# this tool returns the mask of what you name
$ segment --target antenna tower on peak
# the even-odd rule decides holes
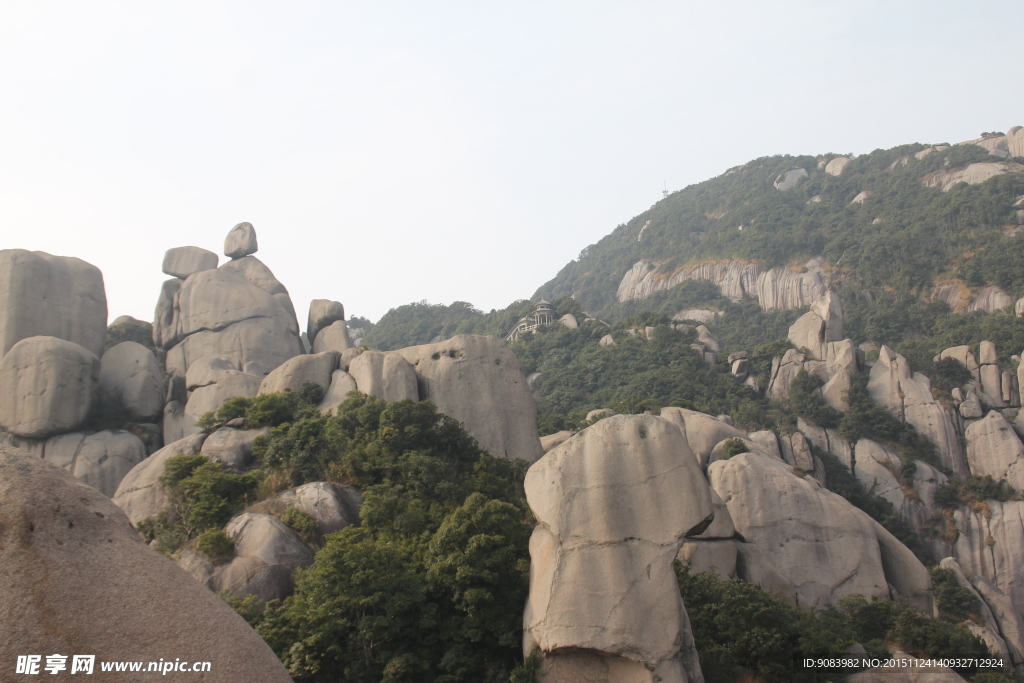
[[[669,193],[667,189],[667,182],[665,182],[664,185],[663,194],[663,198],[667,200]]]

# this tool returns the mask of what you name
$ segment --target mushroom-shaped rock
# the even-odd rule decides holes
[[[211,460],[219,462],[227,466],[235,472],[241,472],[248,468],[252,460],[252,446],[256,437],[265,435],[269,431],[268,427],[248,430],[223,427],[207,437],[203,444],[200,452]]]
[[[82,425],[89,416],[95,404],[100,370],[100,360],[90,351],[78,344],[54,337],[39,336],[23,339],[14,345],[0,361],[0,427],[18,436],[39,438],[59,433],[73,431]]]
[[[20,340],[36,336],[52,336],[80,345],[97,356],[102,355],[106,337],[107,306],[102,274],[98,268],[80,259],[18,249],[0,249],[0,358]]]
[[[296,356],[286,361],[263,379],[258,394],[274,393],[286,390],[297,391],[305,381],[313,382],[320,386],[326,392],[330,385],[333,372],[338,368],[340,353],[333,351],[329,351],[320,354]]]
[[[210,578],[208,585],[215,591],[225,590],[237,596],[255,595],[262,601],[286,598],[294,589],[293,575],[295,570],[313,564],[313,553],[294,531],[273,515],[247,512],[232,519],[225,528],[225,533],[235,544],[235,557],[231,562],[216,569]]]
[[[166,493],[159,481],[167,460],[176,455],[182,454],[193,455],[199,453],[206,437],[206,433],[199,433],[169,444],[135,466],[124,476],[112,498],[115,505],[123,511],[133,525],[146,518],[155,516],[161,512],[168,501]]]
[[[312,353],[319,353],[329,351],[344,352],[352,347],[352,342],[349,337],[347,325],[344,320],[338,320],[325,327],[318,332],[315,339],[312,344]]]
[[[112,497],[126,474],[147,457],[146,448],[141,439],[131,432],[120,430],[105,430],[87,435],[80,432],[60,435],[47,440],[44,459],[53,464],[69,471],[80,481],[96,489],[108,497]]]
[[[294,508],[309,515],[316,523],[318,532],[321,536],[338,531],[348,526],[360,524],[359,509],[362,503],[362,496],[356,489],[347,486],[335,485],[325,482],[314,482],[284,491],[251,507],[249,511],[272,514],[279,516],[289,508]]]
[[[617,678],[605,673],[594,681],[651,680],[649,670],[670,681],[702,680],[687,619],[672,565],[685,538],[704,531],[714,516],[710,492],[680,429],[673,424],[648,415],[622,415],[602,420],[551,451],[529,469],[525,483],[527,499],[539,523],[530,541],[531,560],[530,595],[524,615],[524,650],[540,649],[550,681],[578,680],[564,676],[585,662],[575,661],[573,652],[584,651],[621,669]]]
[[[319,331],[336,322],[345,321],[345,314],[344,307],[340,302],[323,299],[313,299],[310,304],[308,315],[306,332],[309,343],[314,344]]]
[[[356,381],[345,370],[339,369],[332,372],[331,382],[320,403],[318,408],[322,414],[327,414],[331,412],[347,398],[349,393],[357,389]]]
[[[226,683],[242,680],[257,683],[287,683],[292,679],[267,645],[230,607],[145,543],[111,501],[98,492],[75,481],[67,472],[17,451],[0,446],[0,564],[5,579],[0,584],[0,611],[14,628],[6,628],[0,643],[0,661],[12,662],[25,653],[89,653],[101,661],[120,660],[155,661],[170,654],[185,661],[211,661],[211,671],[192,675],[197,682]],[[133,681],[139,677],[112,674],[102,680]]]
[[[384,352],[369,350],[357,356],[349,363],[348,372],[355,381],[359,391],[390,402],[406,399],[419,401],[417,376],[412,366],[403,356],[396,352]]]
[[[217,268],[219,259],[216,254],[200,247],[190,246],[171,248],[165,252],[162,269],[164,273],[184,280],[193,274]]]
[[[494,337],[475,335],[459,335],[439,343],[405,348],[398,351],[415,368],[419,386],[419,399],[432,401],[439,411],[462,422],[467,432],[477,440],[482,448],[493,455],[535,461],[542,453],[536,425],[536,407],[517,358],[502,340]]]
[[[813,478],[797,476],[788,464],[756,453],[744,453],[709,465],[708,474],[712,487],[724,500],[737,531],[748,542],[740,546],[744,569],[741,578],[794,597],[800,605],[828,605],[847,595],[860,594],[870,597],[890,597],[878,541],[871,519],[858,511],[843,498],[824,489]]]
[[[257,237],[254,228],[251,223],[243,222],[234,226],[228,234],[225,240],[224,249],[224,254],[232,259],[236,259],[251,255],[258,251]]]
[[[146,420],[160,415],[163,409],[165,395],[163,381],[158,362],[151,350],[136,342],[126,341],[115,345],[106,351],[101,358],[98,396],[101,409],[109,413],[122,413],[135,420]]]

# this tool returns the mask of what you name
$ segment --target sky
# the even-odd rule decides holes
[[[672,192],[758,157],[776,154],[862,153],[912,142],[954,142],[1024,124],[1019,27],[1024,26],[1024,2],[885,0],[745,2],[631,1],[381,2],[61,2],[2,0],[0,12],[0,248],[22,248],[82,258],[103,270],[110,321],[122,314],[152,321],[166,249],[193,244],[221,254],[227,231],[242,220],[256,226],[262,259],[290,291],[301,323],[313,297],[342,301],[348,314],[378,319],[390,308],[415,301],[468,301],[486,311],[529,296],[587,246]]]

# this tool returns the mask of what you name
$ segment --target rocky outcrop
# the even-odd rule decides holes
[[[973,185],[981,183],[993,177],[1007,173],[1017,173],[1024,172],[1024,165],[1013,162],[981,162],[970,164],[964,168],[947,171],[940,171],[929,175],[922,179],[922,186],[940,188],[943,192],[948,192],[962,182]]]
[[[98,357],[103,353],[106,336],[107,309],[103,278],[98,268],[77,258],[54,256],[43,252],[18,249],[0,249],[0,357],[4,356],[15,344],[26,338],[40,336],[54,337],[80,345]]]
[[[559,321],[562,325],[569,329],[578,329],[578,322],[575,316],[571,313],[567,313],[560,318]]]
[[[953,557],[945,557],[939,564],[940,568],[952,571],[959,585],[969,591],[976,599],[987,634],[976,634],[981,636],[989,647],[992,654],[1002,654],[1009,655],[1010,663],[1015,665],[1024,662],[1024,630],[1019,619],[1013,619],[1006,624],[1006,638],[1002,627],[984,598],[966,576],[959,564]]]
[[[186,432],[193,430],[195,424],[206,412],[215,411],[226,401],[232,398],[241,396],[250,398],[257,395],[264,379],[263,377],[233,370],[228,370],[222,374],[216,383],[200,387],[192,391],[183,410],[182,418],[183,422],[182,427]]]
[[[959,281],[954,281],[936,285],[932,288],[931,299],[945,302],[954,313],[968,313],[976,311],[982,311],[990,313],[1006,309],[1015,304],[1014,299],[997,286],[988,286],[980,287],[975,291]]]
[[[5,580],[0,585],[0,613],[18,628],[8,628],[0,640],[0,657],[12,671],[17,656],[34,653],[95,654],[98,661],[125,660],[153,661],[170,656],[189,661],[211,661],[211,672],[192,676],[198,681],[225,683],[243,680],[258,683],[287,683],[292,679],[264,641],[226,604],[161,555],[147,546],[118,509],[98,492],[75,481],[68,473],[24,454],[0,447],[0,562]],[[102,680],[127,681],[137,678],[112,674]]]
[[[99,491],[107,497],[112,497],[126,474],[134,467],[144,460],[147,455],[145,445],[135,434],[122,430],[106,430],[90,434],[77,432],[51,437],[45,444],[43,458],[50,463],[69,471],[75,478]]]
[[[348,330],[346,322],[342,320],[332,323],[319,331],[312,345],[312,353],[321,353],[327,351],[335,351],[342,352],[351,348],[352,343],[348,335]]]
[[[860,594],[870,597],[890,597],[889,585],[905,580],[904,588],[917,603],[929,603],[930,597],[921,587],[927,572],[910,552],[880,532],[876,523],[841,497],[828,491],[812,478],[796,476],[790,466],[773,458],[754,453],[744,453],[708,466],[708,475],[712,487],[725,502],[737,531],[746,542],[738,544],[739,556],[738,573],[741,578],[792,597],[801,605],[828,605],[847,595]],[[889,575],[885,564],[902,568],[903,576]]]
[[[775,188],[780,191],[786,191],[795,187],[808,177],[808,172],[802,168],[795,168],[777,176],[773,184]]]
[[[714,514],[709,490],[679,428],[654,416],[621,416],[604,419],[545,455],[528,471],[525,484],[527,499],[539,523],[530,541],[531,560],[530,595],[524,614],[524,652],[540,649],[547,682],[575,681],[593,673],[592,681],[702,681],[685,608],[680,597],[672,564],[685,538],[705,531]]]
[[[778,267],[767,270],[759,275],[756,284],[756,296],[762,310],[788,310],[810,305],[827,291],[823,268],[823,259],[815,258],[801,265],[788,268]]]
[[[913,425],[918,432],[925,436],[935,445],[940,461],[958,477],[966,476],[967,470],[959,440],[954,426],[952,414],[932,397],[929,379],[920,373],[911,373],[909,365],[903,356],[894,352],[886,346],[881,347],[878,360],[870,370],[868,390],[875,402],[888,409],[899,419]]]
[[[98,397],[101,410],[108,414],[122,414],[131,419],[143,421],[156,418],[161,415],[164,406],[165,390],[160,368],[155,356],[149,349],[135,342],[124,341],[108,349],[101,358],[98,391]]]
[[[746,434],[738,429],[712,416],[696,411],[674,407],[668,407],[661,410],[660,417],[678,426],[683,432],[687,440],[688,450],[692,452],[700,468],[706,469],[711,453],[718,444],[730,438],[738,438],[746,440]]]
[[[357,390],[357,386],[355,380],[344,369],[339,369],[332,372],[331,382],[328,389],[325,393],[318,408],[322,414],[327,414],[336,409],[348,396],[351,391]]]
[[[245,471],[252,463],[252,451],[253,441],[259,436],[264,436],[270,429],[266,427],[248,430],[226,427],[222,427],[207,437],[203,443],[200,453],[213,461],[219,462],[225,465],[235,472]]]
[[[809,312],[800,317],[788,330],[788,340],[798,348],[810,350],[810,358],[818,360],[825,360],[828,343],[843,341],[843,317],[838,296],[828,290],[824,295],[814,301]]]
[[[915,529],[922,529],[938,511],[934,504],[934,493],[936,488],[947,481],[946,476],[920,460],[915,461],[916,469],[912,476],[913,487],[906,487],[901,480],[901,457],[890,448],[869,439],[861,439],[856,443],[854,473],[867,491],[881,497],[891,503],[894,511]]]
[[[345,312],[344,307],[340,302],[323,299],[313,299],[310,304],[307,321],[306,333],[309,344],[313,345],[319,332],[329,326],[337,322],[345,322]]]
[[[983,418],[967,426],[965,433],[967,448],[967,459],[972,474],[979,476],[991,475],[997,481],[1003,479],[1018,490],[1024,489],[1024,447],[1013,428],[1000,412],[992,410]]]
[[[851,157],[839,156],[840,157],[835,157],[828,162],[824,169],[827,174],[834,176],[840,176],[845,168],[851,160]]]
[[[266,513],[280,516],[290,507],[310,515],[317,524],[317,533],[321,536],[338,531],[348,526],[360,524],[359,512],[362,502],[362,495],[355,488],[324,482],[314,482],[284,491],[249,508],[249,512]]]
[[[243,222],[234,226],[227,236],[224,245],[224,254],[232,259],[236,259],[251,255],[258,251],[258,246],[256,233],[251,223]]]
[[[419,399],[432,401],[440,412],[459,420],[485,451],[499,457],[520,458],[533,462],[542,454],[536,423],[536,408],[517,358],[499,338],[474,335],[459,335],[439,343],[405,348],[398,351],[414,368],[417,376]]]
[[[1024,128],[1019,126],[1015,126],[1008,131],[1007,136],[1007,148],[1010,157],[1024,157]]]
[[[576,432],[568,430],[563,430],[552,434],[540,437],[543,451],[545,453],[560,445],[573,436]]]
[[[168,502],[167,495],[159,480],[167,460],[178,454],[194,455],[199,453],[207,434],[199,433],[167,445],[135,466],[124,476],[112,498],[113,502],[127,517],[132,524],[136,524],[142,520],[159,514]]]
[[[215,253],[195,246],[186,246],[169,249],[165,253],[162,269],[165,274],[181,279],[185,279],[192,274],[217,268],[219,259]]]
[[[419,401],[417,373],[406,359],[397,352],[386,353],[373,350],[368,350],[354,358],[349,365],[348,371],[354,380],[359,391],[390,402],[406,399]]]
[[[299,355],[287,360],[264,378],[259,387],[258,394],[274,393],[288,390],[297,392],[304,382],[312,382],[320,386],[326,392],[330,386],[333,372],[338,368],[340,353],[335,350],[321,353],[309,355]]]
[[[36,336],[20,340],[0,359],[0,427],[18,436],[40,438],[60,433],[73,431],[82,426],[95,407],[100,371],[100,359],[89,350],[75,343],[54,337]]]

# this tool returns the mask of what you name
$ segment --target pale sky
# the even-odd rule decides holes
[[[868,151],[910,142],[954,142],[1024,124],[1022,2],[785,1],[769,2],[558,1],[474,2],[60,2],[1,0],[0,16],[0,248],[23,248],[83,258],[104,272],[110,320],[123,313],[150,321],[160,286],[162,253],[173,246],[197,245],[219,253],[232,225],[249,220],[259,233],[260,257],[290,290],[303,327],[310,298],[339,299],[349,313],[377,319],[393,306],[424,299],[437,304],[465,299],[485,311],[527,297],[585,247],[660,200],[664,182],[674,191],[762,155]]]

